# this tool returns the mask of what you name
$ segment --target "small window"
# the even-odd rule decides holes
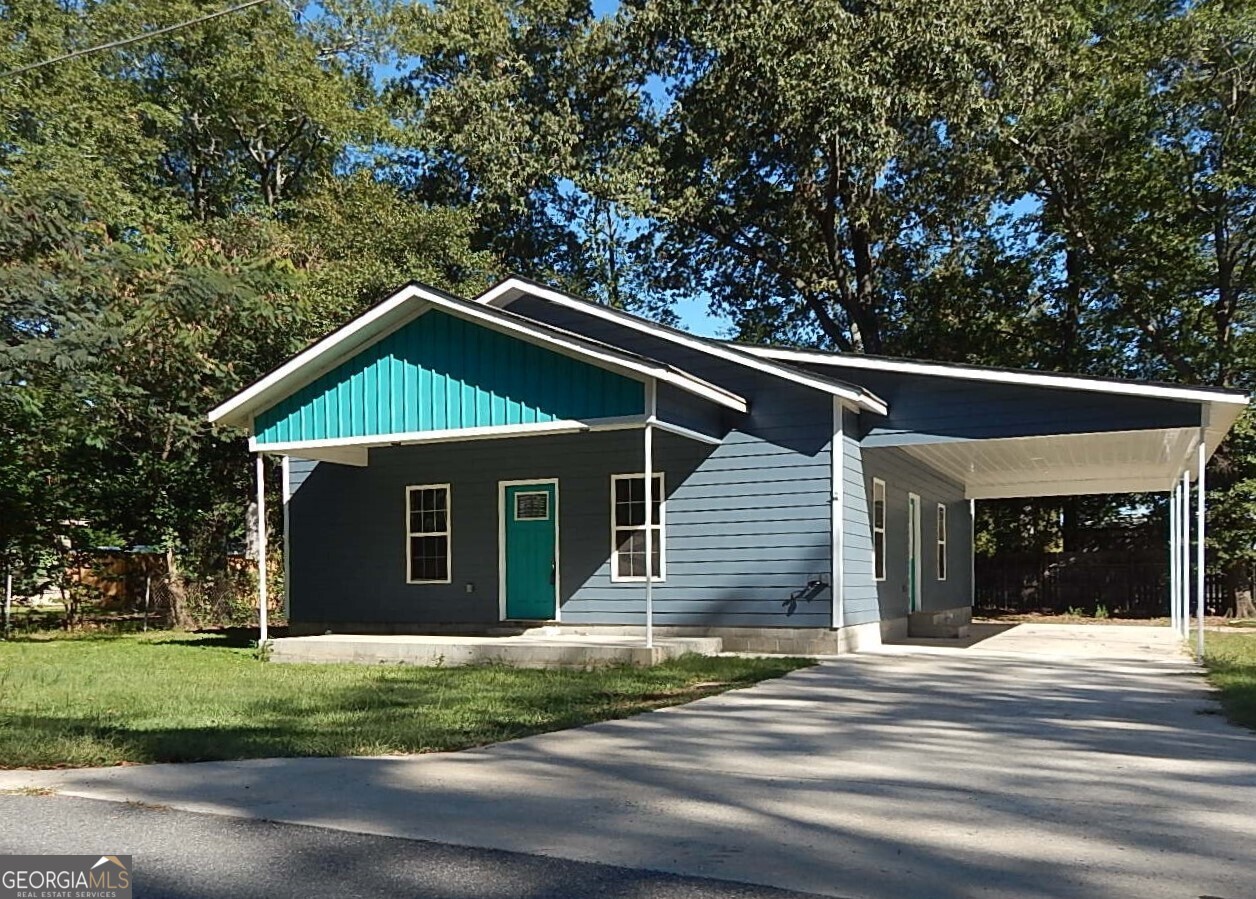
[[[520,492],[515,494],[515,520],[548,520],[550,516],[549,511],[549,492]]]
[[[407,487],[407,581],[413,584],[451,583],[450,511],[450,485],[422,485]]]
[[[646,538],[645,481],[644,475],[612,475],[611,490],[612,544],[611,551],[612,581],[644,581],[646,574]],[[663,580],[665,575],[664,480],[661,473],[653,475],[651,513],[649,526],[652,531],[652,556],[651,575],[654,580]]]
[[[939,503],[937,507],[937,521],[936,525],[937,539],[937,580],[946,580],[947,574],[947,507]]]
[[[886,483],[880,479],[873,479],[872,516],[872,523],[874,562],[874,576],[876,581],[884,581],[886,577],[886,538]]]

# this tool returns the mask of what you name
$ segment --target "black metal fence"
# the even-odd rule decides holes
[[[1110,615],[1126,617],[1152,617],[1168,615],[1169,560],[1166,553],[1143,550],[1072,552],[1034,554],[1006,554],[975,559],[975,606],[979,613],[1029,613],[1065,614],[1074,610],[1091,616],[1101,607]],[[1205,600],[1209,614],[1221,614],[1230,606],[1230,600],[1223,575],[1209,573],[1205,581]]]

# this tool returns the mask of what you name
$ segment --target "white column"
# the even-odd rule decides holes
[[[282,493],[281,491],[283,532],[282,536],[283,570],[284,579],[283,583],[284,595],[283,609],[285,618],[290,617],[291,583],[291,557],[289,537],[291,528],[290,513],[291,483],[290,460],[289,455],[283,455],[281,463],[281,471]]]
[[[1177,544],[1178,538],[1178,486],[1175,479],[1174,487],[1170,490],[1168,507],[1169,515],[1168,533],[1169,555],[1169,583],[1170,625],[1176,634],[1179,628],[1179,599],[1178,570],[1179,556]]]
[[[1190,625],[1189,602],[1190,598],[1191,576],[1190,541],[1191,537],[1189,508],[1190,492],[1189,471],[1184,469],[1179,492],[1179,508],[1178,517],[1180,529],[1179,556],[1180,581],[1179,602],[1179,624],[1181,636],[1184,640],[1189,637]]]
[[[1206,450],[1203,431],[1201,431],[1197,455],[1198,472],[1197,477],[1197,516],[1196,533],[1197,545],[1196,554],[1197,576],[1197,631],[1196,648],[1197,656],[1202,659],[1204,652],[1205,591],[1205,553],[1206,539],[1205,520],[1206,498],[1205,470],[1206,464]]]
[[[3,606],[3,636],[7,639],[9,635],[11,627],[12,583],[12,559],[6,561],[5,582],[5,586]]]
[[[258,565],[258,596],[259,646],[264,646],[268,638],[267,552],[266,518],[265,507],[265,464],[264,455],[259,452],[256,456],[256,497],[257,517],[256,522]]]
[[[644,477],[645,563],[645,641],[647,647],[653,647],[653,546],[654,542],[653,485],[653,424],[656,419],[657,407],[657,381],[651,380],[646,384],[647,404],[647,416],[643,436],[644,465],[643,470]]]

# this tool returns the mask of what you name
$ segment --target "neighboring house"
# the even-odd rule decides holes
[[[1230,391],[738,345],[701,338],[519,279],[509,279],[470,302],[412,283],[213,410],[210,420],[250,430],[253,450],[283,457],[289,616],[294,631],[410,632],[523,621],[587,627],[642,627],[650,608],[654,628],[719,634],[729,648],[837,650],[908,633],[952,633],[968,619],[972,600],[972,500],[1000,497],[1173,490],[1185,473],[1213,452],[1248,399]],[[647,470],[657,512],[646,528]]]

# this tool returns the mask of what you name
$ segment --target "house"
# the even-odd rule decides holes
[[[420,633],[505,622],[544,622],[568,629],[722,636],[726,648],[836,652],[908,634],[957,634],[971,614],[973,501],[990,498],[1144,491],[1173,492],[1174,618],[1184,615],[1186,495],[1248,399],[1225,390],[753,346],[705,339],[513,277],[468,301],[419,284],[409,284],[216,408],[211,421],[248,430],[253,451],[282,458],[288,612],[292,632]]]

